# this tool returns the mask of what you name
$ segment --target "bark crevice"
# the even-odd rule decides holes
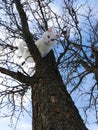
[[[55,60],[52,60],[50,64],[48,64],[47,60],[44,59],[42,67],[42,69],[40,65],[40,67],[36,74],[42,76],[39,78],[39,82],[34,85],[32,89],[33,109],[33,130],[87,130],[75,105],[67,91],[60,75],[55,65]],[[49,57],[46,58],[50,58],[50,55]],[[43,70],[44,68],[44,72]]]

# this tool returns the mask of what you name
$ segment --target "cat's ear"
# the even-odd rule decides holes
[[[48,32],[52,32],[53,28],[54,27],[50,27],[49,29],[48,27]]]

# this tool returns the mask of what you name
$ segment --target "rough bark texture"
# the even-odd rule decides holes
[[[36,77],[38,80],[33,87],[32,96],[33,102],[33,130],[87,130],[80,116],[78,111],[73,102],[70,96],[66,90],[65,86],[58,71],[56,65],[55,67],[55,62],[53,56],[54,55],[52,55],[49,60],[48,56],[43,60],[43,64],[38,68],[37,69]]]
[[[97,82],[97,87],[98,85],[98,51],[96,49],[95,54],[95,78]]]
[[[20,0],[14,0],[17,9],[21,20],[23,35],[29,49],[31,55],[36,63],[36,73],[32,78],[32,82],[34,82],[33,80],[34,76],[36,80],[34,85],[32,85],[32,95],[33,115],[33,130],[87,130],[87,129],[83,123],[83,122],[70,96],[66,90],[65,86],[59,73],[55,63],[55,59],[52,53],[48,56],[41,60],[41,57],[39,52],[36,46],[35,46],[33,38],[31,37],[26,17],[26,15],[20,2]]]

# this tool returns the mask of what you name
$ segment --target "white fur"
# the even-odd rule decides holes
[[[45,57],[49,52],[52,48],[57,42],[58,35],[53,32],[52,29],[53,28],[49,28],[46,32],[44,32],[43,36],[41,37],[43,38],[41,38],[35,42],[36,45],[40,52],[42,57]],[[18,55],[20,55],[24,60],[25,61],[30,62],[34,62],[32,57],[31,56],[27,46],[26,47],[26,43],[23,41],[22,41],[17,44],[18,48]]]

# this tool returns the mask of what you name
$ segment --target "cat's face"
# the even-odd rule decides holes
[[[57,38],[59,37],[57,33],[56,35],[52,30],[52,28],[49,28],[43,35],[42,37],[45,43],[51,46],[56,44],[57,42]]]

